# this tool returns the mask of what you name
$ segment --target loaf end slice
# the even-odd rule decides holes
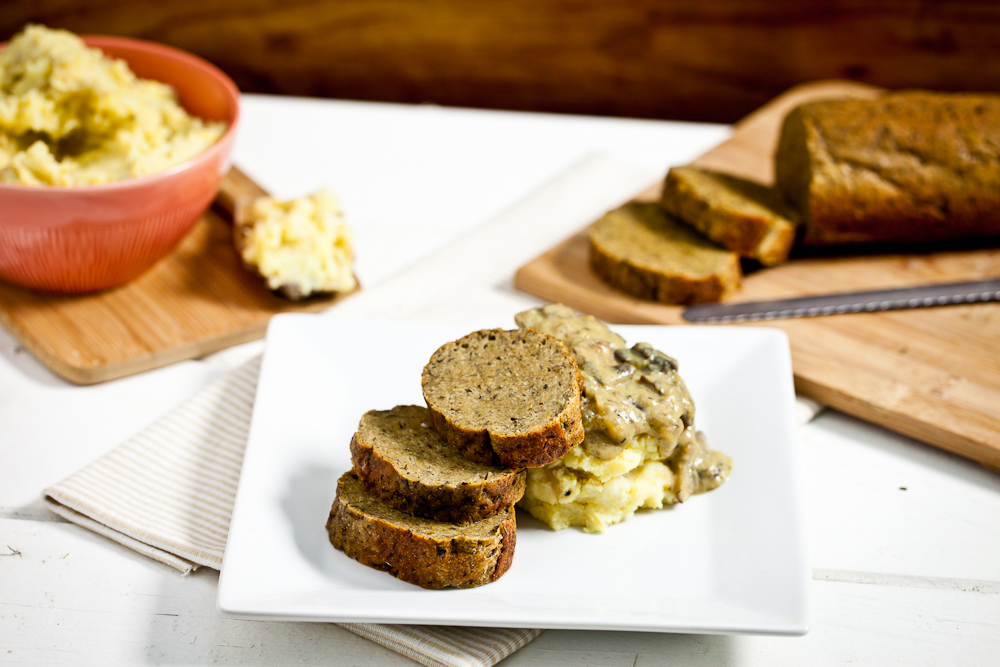
[[[670,214],[654,203],[631,202],[606,214],[589,230],[590,262],[595,273],[608,284],[635,297],[671,304],[692,304],[718,301],[737,291],[742,280],[742,272],[737,253],[721,248]]]
[[[722,247],[737,253],[742,257],[757,260],[766,266],[772,266],[785,262],[795,241],[798,215],[784,202],[782,195],[775,189],[741,178],[709,170],[689,166],[671,168],[665,178],[661,204],[667,212],[681,219]]]
[[[350,444],[353,466],[365,488],[394,509],[444,522],[467,523],[485,519],[513,505],[522,497],[526,485],[525,472],[521,470],[473,462],[459,454],[443,440],[434,428],[427,408],[422,406],[396,406],[390,410],[370,411],[361,418],[358,429]]]
[[[528,329],[511,330],[494,329],[476,332],[444,345],[433,354],[422,375],[423,394],[434,426],[444,440],[463,456],[477,462],[516,468],[540,467],[558,459],[583,440],[581,397],[582,380],[574,357],[564,344],[552,336]]]
[[[829,99],[805,103],[789,113],[783,122],[775,158],[776,184],[804,216],[803,243],[830,244],[895,242],[910,243],[1000,236],[1000,145],[1000,95],[901,91],[870,99]]]
[[[507,571],[512,563],[516,541],[516,526],[513,508],[508,508],[483,521],[462,525],[440,522],[407,514],[390,507],[364,489],[356,473],[352,470],[340,478],[326,528],[333,546],[364,565],[387,572],[400,579],[424,588],[437,589],[448,587],[470,588],[496,581]]]

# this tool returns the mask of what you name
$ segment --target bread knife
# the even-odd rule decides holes
[[[780,300],[724,304],[716,303],[691,306],[684,310],[683,318],[691,322],[716,323],[725,323],[880,311],[982,302],[1000,300],[1000,278],[981,281],[926,285],[903,288],[812,296]]]

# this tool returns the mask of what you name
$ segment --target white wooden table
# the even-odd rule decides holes
[[[1000,664],[1000,476],[977,465],[829,410],[799,431],[813,575],[813,628],[802,638],[549,631],[505,661],[505,665],[635,665]],[[205,568],[187,577],[74,525],[57,520],[39,502],[41,490],[90,462],[262,349],[260,341],[101,386],[76,387],[56,378],[0,329],[0,665],[241,664],[408,665],[412,661],[332,625],[235,621],[219,617],[215,607],[217,573]],[[245,96],[243,123],[234,157],[242,168],[278,197],[293,197],[325,185],[340,195],[356,235],[359,276],[366,287],[376,286],[401,269],[510,206],[590,153],[608,151],[658,174],[689,160],[727,136],[722,126]]]

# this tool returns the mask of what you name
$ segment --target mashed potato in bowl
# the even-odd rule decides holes
[[[32,25],[13,38],[0,53],[0,182],[36,186],[75,186],[107,183],[164,171],[197,155],[216,143],[226,130],[226,123],[207,122],[189,115],[179,103],[173,89],[163,83],[137,78],[123,61],[110,58],[97,49],[87,47],[79,37],[69,32]]]

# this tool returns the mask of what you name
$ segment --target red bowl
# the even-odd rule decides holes
[[[58,293],[86,293],[117,286],[143,274],[177,245],[215,198],[220,182],[230,168],[230,156],[239,119],[239,91],[231,79],[213,65],[191,54],[160,44],[122,37],[84,36],[85,43],[124,60],[139,77],[161,81],[175,87],[183,107],[191,114],[207,120],[228,122],[228,129],[216,144],[197,156],[166,171],[107,184],[67,187],[0,184],[0,280],[35,290]]]

